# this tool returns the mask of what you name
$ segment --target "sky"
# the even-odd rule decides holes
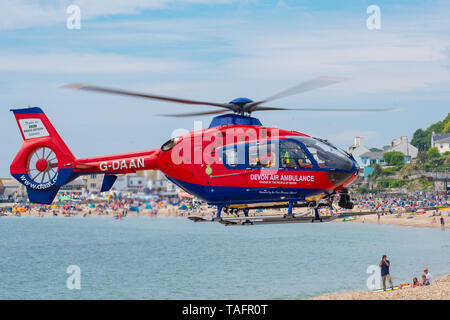
[[[450,3],[446,1],[419,0],[387,1],[215,0],[92,0],[1,0],[0,5],[0,137],[0,177],[8,177],[10,163],[22,144],[22,139],[10,109],[31,105],[41,107],[77,158],[154,149],[161,146],[178,129],[193,130],[195,120],[207,128],[212,116],[193,118],[163,118],[156,114],[204,111],[209,107],[183,105],[59,88],[67,83],[84,83],[185,98],[226,103],[239,96],[260,100],[303,81],[322,76],[350,78],[341,83],[272,102],[270,106],[305,108],[404,108],[404,111],[385,113],[352,113],[284,111],[254,113],[264,125],[297,131],[327,139],[344,149],[352,144],[355,136],[361,136],[369,148],[386,146],[396,137],[407,136],[411,139],[414,131],[443,119],[450,110],[450,19]],[[80,29],[67,29],[67,9],[71,4],[80,7]],[[366,22],[371,14],[366,11],[371,4],[380,7],[380,29],[368,29]]]

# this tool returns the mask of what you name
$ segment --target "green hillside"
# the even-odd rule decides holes
[[[433,132],[438,133],[450,133],[450,112],[444,120],[435,123],[431,125],[425,130],[419,129],[414,132],[413,139],[411,140],[411,144],[417,147],[420,151],[424,151],[428,150],[431,146],[431,136]]]

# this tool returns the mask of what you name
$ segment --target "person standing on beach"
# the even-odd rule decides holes
[[[383,254],[382,259],[379,265],[381,269],[381,272],[383,287],[384,292],[386,289],[386,277],[389,281],[389,282],[391,289],[393,289],[393,285],[389,271],[390,263],[389,259],[388,261],[386,255],[384,255]]]
[[[441,229],[444,230],[445,230],[445,221],[443,216],[441,215],[440,219]]]

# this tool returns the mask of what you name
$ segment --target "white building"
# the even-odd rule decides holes
[[[440,154],[444,154],[446,151],[450,151],[450,133],[445,133],[437,134],[433,132],[431,138],[431,146],[433,147],[437,147],[440,153]]]
[[[371,151],[364,145],[363,138],[358,136],[356,138],[355,136],[354,144],[348,148],[348,152],[352,155],[358,164],[361,169],[363,166],[361,158],[361,154],[362,155]]]
[[[408,141],[408,137],[404,136],[400,137],[392,140],[391,145],[388,149],[385,150],[385,152],[391,152],[393,151],[402,152],[409,160],[416,159],[418,154],[418,150],[415,146],[411,145]]]

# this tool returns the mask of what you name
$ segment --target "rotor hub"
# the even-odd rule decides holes
[[[42,172],[47,170],[46,169],[48,168],[48,161],[46,159],[42,158],[36,161],[36,169]]]

